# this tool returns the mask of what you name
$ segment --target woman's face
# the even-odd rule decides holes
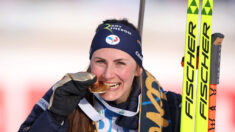
[[[117,103],[121,103],[126,101],[131,91],[132,87],[133,80],[135,76],[139,76],[141,74],[142,70],[141,68],[137,68],[137,64],[133,58],[128,54],[127,53],[117,49],[109,48],[103,48],[94,52],[91,59],[91,72],[95,74],[98,78],[100,82],[101,81],[106,84],[110,86],[110,90],[107,92],[99,95],[105,100],[108,101],[114,101]]]

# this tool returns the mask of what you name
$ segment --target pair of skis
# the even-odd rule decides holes
[[[219,81],[219,68],[221,45],[224,36],[219,33],[211,35],[212,31],[212,18],[213,0],[202,0],[201,17],[200,36],[199,49],[197,48],[198,32],[199,7],[200,1],[198,0],[188,0],[187,17],[186,38],[185,45],[184,68],[182,96],[181,122],[181,126],[180,128],[181,132],[204,132],[211,131],[211,132],[215,130],[215,106],[216,86]],[[198,73],[195,71],[198,67]]]

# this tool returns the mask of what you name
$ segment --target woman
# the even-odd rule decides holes
[[[141,39],[137,29],[130,23],[126,20],[107,20],[98,26],[90,48],[90,65],[87,72],[82,72],[66,74],[63,79],[57,82],[34,107],[31,113],[26,120],[21,126],[19,131],[22,132],[27,131],[38,132],[76,132],[101,131],[105,132],[118,131],[128,132],[141,131],[179,131],[179,124],[181,96],[171,92],[164,92],[161,87],[153,76],[143,68],[142,61]],[[105,88],[103,91],[95,91],[94,85],[98,83]]]

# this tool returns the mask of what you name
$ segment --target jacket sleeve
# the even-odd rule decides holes
[[[27,118],[22,124],[19,129],[18,132],[66,132],[68,128],[68,121],[66,120],[60,124],[55,120],[47,110],[49,103],[50,98],[53,92],[52,87],[34,106],[31,112]]]
[[[180,124],[181,112],[181,108],[182,96],[179,94],[177,94],[173,92],[168,91],[166,94],[167,98],[167,100],[170,112],[170,116],[172,124],[172,129],[173,131],[171,132],[180,132]]]

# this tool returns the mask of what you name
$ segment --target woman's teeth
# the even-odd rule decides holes
[[[111,88],[117,88],[120,84],[119,83],[115,83],[109,84],[111,83],[105,83],[105,85],[107,85]]]

